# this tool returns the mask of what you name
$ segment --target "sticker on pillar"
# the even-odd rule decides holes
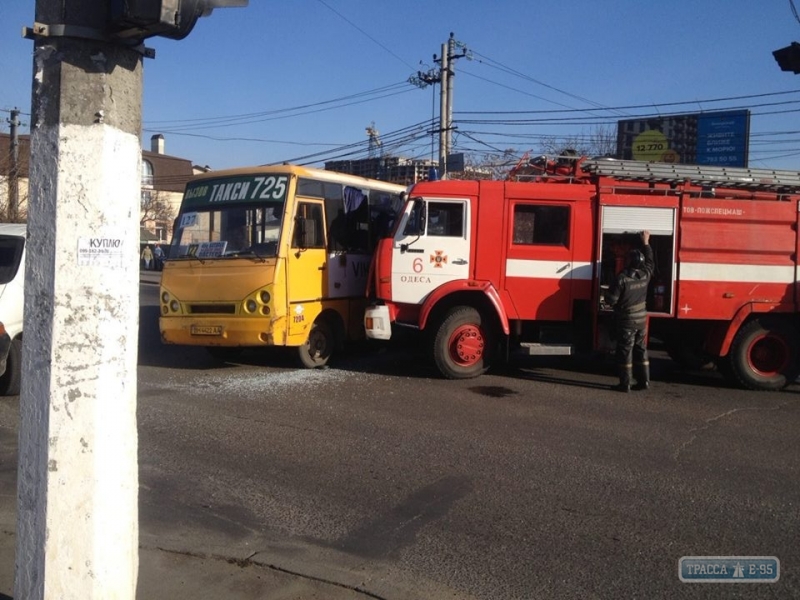
[[[126,253],[124,240],[120,237],[110,236],[105,237],[97,237],[79,238],[78,243],[78,266],[84,266],[122,267],[126,262]]]

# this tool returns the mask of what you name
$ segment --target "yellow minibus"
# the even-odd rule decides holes
[[[293,348],[302,367],[322,367],[346,341],[364,338],[363,322],[369,266],[378,238],[388,235],[402,205],[403,186],[309,167],[282,165],[209,172],[192,179],[187,185],[164,264],[161,281],[159,326],[163,343],[202,346],[219,359],[230,360],[245,348],[273,346]]]

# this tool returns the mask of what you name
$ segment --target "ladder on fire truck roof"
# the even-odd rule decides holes
[[[611,159],[589,159],[580,164],[583,170],[592,174],[609,177],[619,180],[661,183],[681,183],[688,182],[695,185],[704,186],[746,189],[756,191],[800,192],[800,173],[786,170],[758,169],[735,167],[718,167],[702,165],[677,164]]]

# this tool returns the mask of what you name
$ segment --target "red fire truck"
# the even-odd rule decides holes
[[[611,351],[613,314],[603,301],[605,290],[622,267],[628,250],[639,243],[639,231],[650,230],[656,265],[647,300],[651,336],[663,342],[672,359],[685,364],[715,361],[719,369],[736,384],[755,390],[775,390],[793,382],[800,372],[798,302],[800,176],[797,172],[577,158],[555,160],[540,159],[527,166],[527,180],[422,182],[413,186],[391,237],[379,243],[372,266],[371,291],[374,300],[364,316],[368,338],[390,339],[393,327],[406,326],[426,332],[426,346],[441,374],[448,378],[472,378],[485,372],[494,361],[515,350],[534,355]]]

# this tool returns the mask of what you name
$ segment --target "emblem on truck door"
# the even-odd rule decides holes
[[[442,268],[442,265],[447,263],[448,257],[440,250],[436,250],[434,255],[430,255],[430,262],[434,264],[434,268]]]

